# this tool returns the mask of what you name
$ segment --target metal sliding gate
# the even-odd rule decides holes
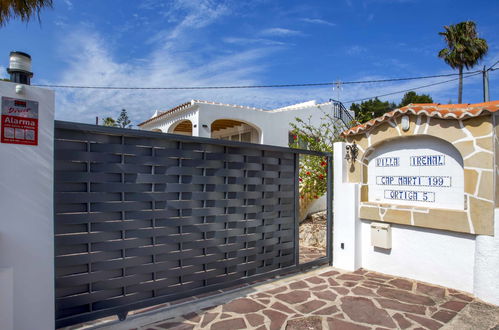
[[[328,196],[331,196],[331,157],[327,154],[277,147],[181,136],[55,121],[55,204],[56,326],[61,327],[115,314],[124,319],[128,311],[261,279],[331,261],[331,206],[328,212],[328,256],[300,266],[298,256],[298,153],[327,157],[329,161]]]

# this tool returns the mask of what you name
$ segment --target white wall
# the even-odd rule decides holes
[[[327,200],[327,192],[326,194],[321,196],[317,199],[312,201],[312,202],[307,211],[307,215],[326,210]]]
[[[194,125],[198,125],[198,112],[196,107],[195,107],[185,111],[179,110],[179,116],[174,119],[171,119],[158,122],[159,123],[150,124],[150,128],[148,124],[147,130],[151,130],[155,128],[159,129],[165,133],[171,133],[171,127],[185,120],[189,120],[193,126],[193,133],[194,131]]]
[[[499,208],[495,208],[495,221],[494,226],[495,232],[494,236],[478,235],[476,241],[475,266],[474,291],[475,295],[479,297],[483,300],[494,304],[499,305]]]
[[[9,329],[9,324],[13,324],[14,330],[54,329],[54,268],[53,193],[54,93],[48,90],[25,85],[25,93],[20,95],[15,93],[15,83],[0,82],[0,96],[39,101],[39,133],[38,146],[17,145],[0,143],[0,286],[0,310],[13,312],[0,312],[0,329]],[[12,296],[2,290],[6,287],[13,288]]]
[[[333,266],[347,270],[354,270],[362,267],[366,269],[444,286],[468,292],[487,302],[499,305],[499,209],[495,209],[495,236],[465,234],[447,231],[391,224],[392,249],[383,249],[371,247],[371,220],[359,219],[359,185],[347,182],[348,165],[344,159],[345,153],[345,143],[334,143],[334,201]],[[344,242],[344,248],[340,247]]]
[[[389,250],[371,247],[371,236],[370,221],[363,220],[361,225],[362,255],[362,267],[371,270],[383,273],[415,279],[473,293],[473,275],[475,255],[475,240],[474,235],[455,233],[429,229],[395,225],[391,224],[392,236],[392,249]]]
[[[318,126],[325,113],[332,114],[332,105],[318,105],[280,111],[267,111],[212,104],[207,104],[199,103],[199,109],[200,123],[207,124],[210,128],[212,122],[219,119],[230,119],[242,121],[251,125],[261,132],[261,140],[263,144],[267,144],[288,147],[288,132],[291,130],[290,123],[295,121],[296,116],[307,121],[310,115],[312,125]]]
[[[295,118],[298,117],[306,121],[311,117],[311,124],[317,126],[321,123],[321,119],[326,113],[332,115],[333,111],[333,107],[330,103],[318,104],[307,104],[293,108],[272,110],[265,110],[232,105],[218,104],[214,104],[201,101],[192,101],[191,106],[188,106],[184,109],[175,111],[171,117],[166,116],[158,120],[144,125],[141,129],[150,130],[158,128],[167,133],[170,126],[181,120],[191,120],[193,124],[198,126],[193,129],[193,136],[210,137],[210,129],[213,122],[219,119],[228,119],[237,120],[248,124],[256,128],[259,132],[261,142],[260,143],[288,147],[288,133],[291,129],[290,123],[295,122]],[[202,125],[207,125],[207,128],[203,128]]]

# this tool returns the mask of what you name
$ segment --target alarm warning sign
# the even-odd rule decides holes
[[[38,102],[29,100],[25,100],[6,97],[2,97],[1,130],[1,143],[32,145],[38,145]]]

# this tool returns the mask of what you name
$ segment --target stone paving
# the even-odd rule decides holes
[[[315,260],[322,257],[326,257],[326,250],[323,248],[314,247],[300,246],[299,261],[301,264]]]
[[[141,330],[175,329],[180,330],[201,329],[222,330],[249,329],[268,330],[283,329],[339,329],[343,330],[384,329],[438,329],[443,327],[449,329],[490,329],[499,330],[499,307],[476,301],[472,296],[455,290],[364,270],[353,272],[342,272],[331,268],[306,275],[270,289],[259,290],[221,305],[209,307],[141,327]],[[484,310],[489,319],[486,324],[480,321],[480,314],[471,317],[475,323],[466,322],[465,310],[469,310],[470,306]]]

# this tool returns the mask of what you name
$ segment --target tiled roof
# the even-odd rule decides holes
[[[396,109],[381,116],[364,123],[351,128],[345,131],[341,135],[344,137],[352,135],[360,134],[393,118],[396,118],[404,114],[423,115],[444,119],[464,119],[476,117],[499,111],[499,101],[493,101],[489,102],[472,104],[438,104],[434,103],[418,104],[410,104],[399,109]]]
[[[187,102],[175,107],[165,111],[161,112],[156,116],[149,119],[137,125],[140,126],[164,117],[175,112],[188,108],[196,104],[207,104],[225,106],[233,107],[238,108],[250,109],[251,110],[266,111],[266,110],[258,108],[237,105],[227,104],[215,102],[199,100],[192,100],[188,102]]]
[[[181,110],[186,109],[196,104],[205,104],[225,106],[229,107],[246,109],[260,111],[274,112],[278,112],[292,110],[296,110],[298,109],[312,107],[312,105],[305,105],[300,107],[293,108],[290,106],[284,108],[280,108],[273,110],[267,110],[253,107],[237,105],[221,103],[208,101],[198,100],[192,100],[175,107],[165,111],[161,112],[156,116],[149,119],[137,125],[141,126],[156,120],[164,117],[173,113]],[[314,104],[315,107],[331,103],[332,102],[327,102],[320,104]]]
[[[166,115],[170,113],[172,113],[182,109],[184,109],[194,104],[194,101],[190,101],[177,106],[166,111],[162,112],[156,116],[153,117],[137,125],[140,126],[141,126],[148,123],[165,116]]]

